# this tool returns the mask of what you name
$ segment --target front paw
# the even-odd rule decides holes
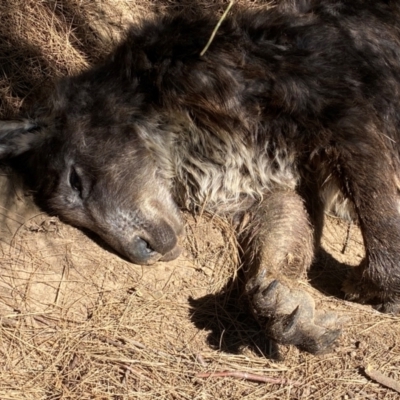
[[[291,289],[277,280],[273,280],[267,287],[254,286],[249,294],[250,298],[250,303],[253,312],[268,336],[277,342],[283,344],[289,344],[294,345],[301,349],[311,353],[318,354],[330,351],[336,342],[341,332],[337,316],[333,313],[315,309],[315,303],[312,297],[304,291],[297,289]]]

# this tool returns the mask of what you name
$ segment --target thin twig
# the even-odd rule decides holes
[[[196,361],[201,365],[206,368],[207,364],[204,359],[202,355],[199,353],[197,354],[196,355]]]
[[[124,372],[121,382],[121,383],[125,385],[127,382],[128,377],[130,372],[130,370],[128,367],[127,369],[125,365],[123,366]]]
[[[223,21],[226,17],[228,13],[233,5],[235,1],[236,0],[231,0],[228,6],[218,22],[211,35],[209,40],[203,50],[201,51],[200,56],[202,57],[206,52],[214,39],[217,32]]]
[[[352,221],[349,221],[348,224],[347,228],[345,241],[342,248],[341,253],[344,254],[348,246],[349,241],[350,237],[350,233],[352,225]]]
[[[130,339],[129,340],[129,344],[131,344],[140,349],[147,349],[145,345],[140,342]]]
[[[16,241],[16,237],[20,230],[27,225],[27,223],[34,219],[35,218],[42,215],[46,215],[46,213],[45,212],[41,212],[39,213],[34,215],[28,219],[23,222],[17,229],[14,234],[10,242],[10,246],[11,246],[15,245]]]
[[[156,349],[151,349],[147,347],[143,344],[139,342],[129,339],[122,339],[114,340],[104,336],[96,335],[94,336],[103,342],[110,345],[133,352],[135,351],[135,349],[131,349],[133,348],[126,346],[130,344],[140,349],[147,350],[145,351],[150,351],[158,355],[165,357],[173,357],[171,355]]]
[[[122,349],[133,350],[129,348],[127,348],[127,346],[120,342],[104,336],[96,335],[98,339],[102,341],[102,342]]]
[[[79,359],[76,353],[75,353],[70,361],[68,366],[68,370],[71,371],[76,368],[79,362]]]
[[[230,377],[252,381],[257,382],[277,384],[298,386],[303,383],[284,379],[267,377],[262,375],[252,374],[246,372],[236,371],[223,371],[225,372],[205,373],[199,373],[194,376],[197,378],[213,378],[226,377]]]
[[[393,379],[385,375],[378,371],[374,370],[368,365],[365,369],[365,374],[370,378],[380,384],[391,389],[400,393],[400,382]]]
[[[150,380],[152,379],[145,375],[144,374],[144,373],[132,367],[125,364],[122,364],[121,366],[124,370],[125,372],[123,378],[123,382],[125,383],[129,373],[132,373],[140,378],[144,379],[145,380]]]
[[[69,267],[68,260],[66,260],[66,262],[63,267],[61,278],[57,289],[55,298],[54,303],[57,307],[58,305],[61,294],[63,284],[65,280],[65,276],[67,275],[67,279],[68,279],[69,271]]]

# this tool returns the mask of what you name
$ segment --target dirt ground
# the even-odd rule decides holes
[[[400,394],[369,377],[364,370],[371,368],[395,380],[400,380],[400,318],[375,312],[371,307],[344,301],[340,288],[348,270],[362,259],[364,250],[359,230],[356,225],[327,216],[322,249],[304,285],[322,304],[343,316],[343,335],[333,353],[319,356],[311,356],[292,347],[279,346],[267,340],[247,311],[246,304],[240,293],[238,278],[239,262],[234,235],[227,224],[216,218],[187,216],[185,250],[177,260],[148,267],[136,266],[123,260],[94,236],[65,224],[39,210],[9,168],[3,167],[0,179],[0,399],[199,399],[399,399]],[[0,0],[0,118],[10,118],[37,99],[43,89],[50,87],[53,79],[82,69],[96,62],[110,49],[126,26],[165,9],[192,9],[194,1],[158,0]],[[198,5],[219,11],[228,4],[225,0],[201,0]],[[240,0],[241,5],[248,7],[265,7],[269,4],[260,0]],[[234,376],[204,377],[200,374],[232,371]]]

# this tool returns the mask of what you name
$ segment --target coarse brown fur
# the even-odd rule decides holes
[[[207,52],[199,56],[218,20],[210,16],[165,16],[131,28],[125,39],[103,64],[59,83],[48,106],[40,107],[36,118],[18,123],[7,121],[0,124],[0,156],[11,157],[28,152],[25,160],[35,182],[37,193],[51,211],[73,224],[93,230],[134,263],[147,264],[176,257],[179,253],[178,239],[182,229],[178,206],[196,212],[204,210],[224,216],[241,226],[238,237],[244,249],[247,279],[246,291],[253,312],[268,335],[283,343],[293,344],[312,352],[321,352],[330,347],[339,334],[334,317],[315,307],[312,297],[296,286],[296,280],[310,265],[321,234],[324,204],[346,206],[358,218],[366,247],[366,258],[345,286],[350,296],[363,301],[378,298],[383,311],[398,312],[400,297],[400,219],[398,203],[400,118],[400,9],[396,1],[372,1],[312,0],[306,1],[285,1],[273,9],[237,13],[223,22]]]

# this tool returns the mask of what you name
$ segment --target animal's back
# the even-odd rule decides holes
[[[179,17],[165,19],[138,31],[132,31],[127,43],[135,50],[142,49],[146,58],[134,61],[139,67],[149,62],[157,67],[148,78],[161,113],[169,113],[166,118],[177,117],[177,148],[174,154],[178,180],[184,184],[187,197],[197,205],[207,203],[211,211],[237,211],[279,187],[295,188],[314,165],[318,164],[320,179],[325,181],[326,167],[320,160],[327,157],[326,150],[336,146],[347,146],[350,152],[370,145],[370,140],[377,140],[390,150],[397,164],[397,140],[399,128],[400,59],[399,8],[395,2],[342,1],[284,2],[273,10],[240,13],[224,21],[204,57],[200,54],[217,20]]]

